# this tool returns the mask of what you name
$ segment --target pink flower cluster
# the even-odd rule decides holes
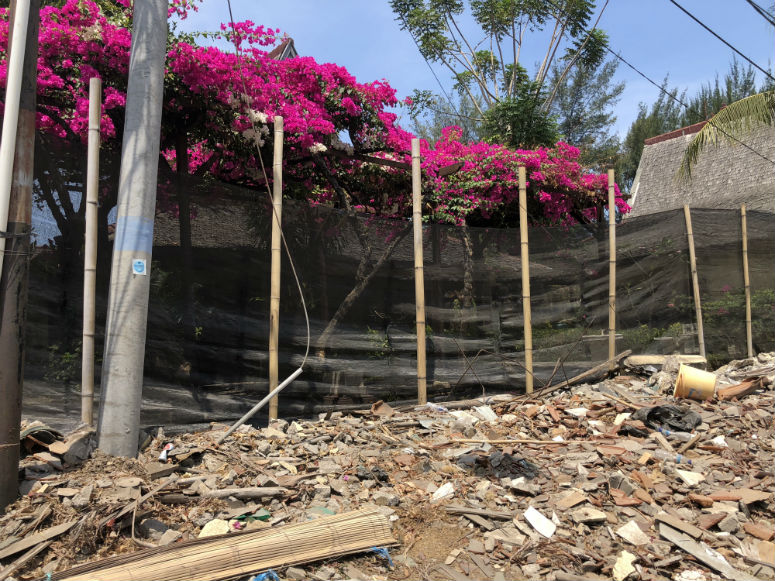
[[[515,207],[518,200],[518,167],[525,165],[527,175],[528,205],[531,221],[568,225],[578,222],[580,217],[590,220],[596,217],[598,203],[607,204],[607,175],[586,173],[578,162],[579,149],[559,141],[555,147],[532,150],[511,150],[501,145],[482,143],[465,144],[460,141],[462,129],[452,126],[442,130],[442,139],[432,146],[421,140],[422,168],[432,194],[426,197],[433,209],[431,220],[459,224],[463,224],[470,215],[476,213],[486,220]],[[387,197],[378,213],[406,216],[410,214],[411,199],[404,194]],[[440,177],[439,169],[463,162],[462,169],[450,176]],[[616,204],[622,214],[631,209],[622,198],[618,186],[615,186]],[[394,138],[402,142],[399,150],[408,150],[408,138],[395,131]],[[402,161],[411,162],[410,156],[404,153]]]
[[[277,62],[265,50],[280,39],[278,30],[248,22],[222,24],[223,36],[240,46],[240,55],[213,47],[198,46],[172,37],[167,54],[162,135],[166,157],[174,164],[174,149],[169,149],[170,139],[184,129],[194,141],[189,154],[191,173],[204,163],[215,177],[252,183],[258,164],[256,145],[261,146],[272,136],[268,126],[276,115],[283,116],[287,151],[288,169],[313,203],[329,203],[337,197],[318,172],[296,162],[337,143],[339,134],[347,131],[356,150],[408,163],[412,135],[397,125],[397,116],[388,109],[398,104],[394,90],[385,80],[361,84],[343,67],[304,56]],[[515,151],[499,145],[462,143],[460,127],[447,127],[437,144],[421,143],[426,193],[433,220],[461,224],[474,215],[486,220],[512,210],[518,197],[517,174],[519,164],[525,165],[529,182],[529,207],[534,221],[568,224],[583,216],[592,217],[607,197],[606,175],[586,174],[578,162],[579,150],[562,142],[554,147]],[[131,15],[129,0],[116,0],[116,5],[125,7],[123,15],[108,18],[94,0],[66,0],[60,5],[41,8],[38,72],[38,128],[67,139],[87,139],[89,78],[96,76],[103,80],[102,138],[114,140],[123,121],[131,37],[126,25]],[[387,170],[353,160],[328,159],[329,163],[355,183],[363,184],[362,198],[353,202],[364,211],[383,216],[405,217],[410,214],[411,199],[403,170]],[[0,8],[0,88],[5,86],[7,72],[8,10]],[[198,0],[172,0],[169,13],[183,18]],[[462,161],[462,169],[450,176],[439,176],[439,169]],[[629,210],[617,189],[617,205],[622,213]]]

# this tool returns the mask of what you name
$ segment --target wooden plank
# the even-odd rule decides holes
[[[502,512],[484,509],[475,508],[458,505],[447,505],[443,507],[445,511],[455,514],[476,515],[501,520],[510,520],[514,517],[514,513],[508,512]]]
[[[701,537],[703,533],[703,531],[695,526],[671,515],[664,512],[660,512],[655,517],[656,520],[664,523],[697,539]]]
[[[263,498],[282,496],[288,493],[289,489],[282,487],[249,487],[245,488],[227,488],[209,491],[202,496],[209,498],[227,498],[231,496],[242,500],[246,499]]]
[[[697,355],[682,355],[630,355],[624,359],[623,364],[628,367],[640,367],[649,365],[658,366],[664,365],[665,361],[668,357],[677,359],[679,363],[690,365],[706,365],[707,361],[705,357]]]
[[[463,516],[477,525],[483,528],[488,531],[491,531],[495,529],[494,524],[490,521],[483,517],[475,514],[465,513]]]
[[[580,374],[558,384],[541,388],[535,391],[532,395],[528,394],[520,397],[524,399],[541,397],[560,389],[567,387],[588,379],[610,372],[611,361],[606,361]],[[614,358],[613,363],[615,364],[632,354],[632,350],[626,350]]]
[[[738,581],[755,581],[756,578],[743,571],[734,568],[725,560],[718,556],[716,552],[711,550],[705,543],[699,543],[695,541],[687,535],[671,527],[664,523],[660,523],[659,531],[661,536],[709,567],[722,575],[728,579]]]
[[[79,520],[73,520],[49,528],[16,542],[0,551],[0,559],[4,559],[11,555],[22,551],[60,535],[72,528]]]
[[[50,539],[39,544],[28,551],[18,558],[12,563],[0,571],[0,579],[4,580],[9,578],[17,571],[23,567],[27,562],[51,545],[54,539]]]
[[[146,500],[154,495],[159,491],[170,484],[174,483],[178,478],[177,474],[172,474],[170,476],[137,500],[132,502],[131,502],[117,513],[103,519],[97,527],[101,528],[112,521],[114,522],[133,511],[138,507]]]

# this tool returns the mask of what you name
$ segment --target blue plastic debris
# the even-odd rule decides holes
[[[390,567],[394,566],[392,559],[389,554],[388,550],[386,548],[372,547],[371,550],[373,552],[387,560]]]

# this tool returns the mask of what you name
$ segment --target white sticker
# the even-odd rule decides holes
[[[146,259],[134,259],[132,262],[132,270],[133,274],[138,275],[147,275],[146,263]]]

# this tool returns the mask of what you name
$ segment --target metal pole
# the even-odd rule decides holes
[[[414,255],[414,269],[416,308],[417,369],[418,404],[424,406],[427,402],[426,338],[423,254],[421,192],[422,188],[421,179],[421,163],[419,139],[413,138],[411,144],[412,166],[413,219]]]
[[[747,228],[747,220],[746,205],[742,203],[741,210],[742,232],[742,248],[743,266],[746,312],[746,336],[748,357],[752,357],[755,355],[752,340],[752,322],[751,299],[749,268],[748,257]]]
[[[0,289],[0,397],[0,510],[15,500],[18,490],[19,445],[24,363],[25,329],[28,280],[34,158],[39,0],[26,3],[28,10],[22,24],[27,26],[26,35],[12,36],[8,41],[12,47],[10,57],[13,61],[19,45],[16,39],[23,38],[27,47],[22,45],[24,57],[20,86],[19,103],[15,133],[9,141],[16,146],[6,217],[3,229],[9,236],[7,249],[8,259],[2,262]],[[12,30],[16,28],[22,16],[12,1],[10,8]],[[3,146],[7,143],[3,126]]]
[[[688,205],[684,205],[684,210],[690,257],[690,264],[693,286],[693,295],[695,306],[697,325],[698,340],[700,356],[706,357],[702,313],[699,286],[694,242],[690,210]]]
[[[609,232],[609,351],[608,358],[610,362],[609,370],[613,370],[616,366],[614,359],[616,354],[616,222],[615,215],[616,217],[614,170],[609,168],[608,173],[608,210]]]
[[[282,246],[281,248],[282,218],[282,162],[284,131],[283,118],[278,116],[274,118],[273,185],[272,210],[271,253],[269,352],[269,388],[271,393],[278,385],[279,373],[279,318]],[[278,396],[271,399],[269,406],[269,419],[276,419],[278,415]]]
[[[83,322],[81,389],[82,395],[81,416],[82,422],[93,426],[95,327],[96,277],[98,218],[99,154],[100,150],[101,92],[101,80],[95,77],[90,79],[89,96],[88,161],[87,170],[86,189],[84,273]]]
[[[527,222],[526,193],[526,171],[524,166],[519,166],[518,170],[519,188],[520,235],[521,243],[521,263],[523,306],[525,355],[526,385],[526,393],[532,393],[534,385],[533,364],[532,326],[531,313],[531,300]]]
[[[159,155],[164,69],[167,34],[167,0],[139,0],[134,3],[133,26],[118,202],[118,213],[112,263],[102,376],[102,391],[98,435],[99,447],[108,454],[132,457],[137,454],[143,378],[143,369],[150,282],[148,274],[151,263]]]

